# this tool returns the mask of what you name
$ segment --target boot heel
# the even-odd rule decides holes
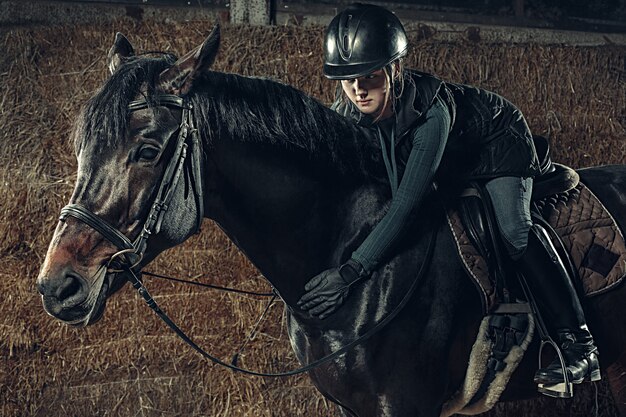
[[[588,378],[585,378],[585,382],[586,381],[596,382],[601,380],[601,372],[599,363],[597,350],[592,352],[587,356],[588,360],[589,368],[589,373]]]

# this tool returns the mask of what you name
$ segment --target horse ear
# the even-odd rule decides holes
[[[123,34],[118,32],[116,34],[114,43],[108,53],[108,67],[111,74],[113,74],[124,59],[134,55],[134,51],[132,46],[128,40]]]
[[[208,70],[213,63],[218,52],[220,41],[220,27],[218,21],[209,35],[202,44],[192,50],[182,57],[171,67],[162,72],[159,77],[159,85],[162,90],[169,93],[177,95],[186,95],[190,90],[194,81],[203,71]]]

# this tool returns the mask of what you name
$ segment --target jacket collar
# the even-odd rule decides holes
[[[395,134],[397,144],[399,140],[415,126],[423,113],[419,109],[421,100],[418,96],[414,77],[420,76],[408,70],[404,72],[404,88],[400,97],[395,104],[395,111],[393,116],[396,120],[395,125],[396,125]],[[374,117],[361,113],[355,105],[347,99],[344,104],[337,104],[341,107],[346,106],[342,109],[341,113],[355,121],[359,125],[368,128],[375,128]],[[399,89],[398,85],[395,89]]]

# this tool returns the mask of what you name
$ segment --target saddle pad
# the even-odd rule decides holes
[[[536,202],[540,212],[561,238],[564,247],[570,253],[572,262],[582,282],[582,287],[586,296],[598,295],[617,286],[626,277],[626,245],[623,235],[611,215],[593,193],[584,184],[580,183],[574,189],[548,197]],[[447,209],[447,218],[463,265],[468,273],[479,289],[485,313],[491,310],[497,302],[494,285],[489,278],[487,264],[472,244],[462,223],[459,213],[453,209]]]
[[[611,215],[596,196],[581,182],[578,186],[568,192],[558,194],[537,202],[541,215],[550,223],[562,240],[566,250],[570,255],[573,263],[578,272],[586,296],[594,296],[607,291],[616,286],[626,275],[626,244],[622,233]]]

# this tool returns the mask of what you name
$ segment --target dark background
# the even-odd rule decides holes
[[[572,20],[581,22],[581,26],[594,20],[606,20],[626,25],[626,0],[528,0],[421,0],[395,1],[384,0],[375,2],[380,4],[389,3],[396,5],[409,5],[414,8],[432,11],[453,12],[502,16],[515,16],[516,4],[522,6],[524,18],[546,19],[554,22]],[[229,0],[107,0],[112,3],[155,5],[206,6],[218,5],[224,6],[230,2]],[[351,1],[339,2],[334,2],[326,0],[275,0],[279,8],[283,5],[313,3],[336,4],[347,4]],[[95,2],[103,3],[103,0],[68,0],[72,1]]]

